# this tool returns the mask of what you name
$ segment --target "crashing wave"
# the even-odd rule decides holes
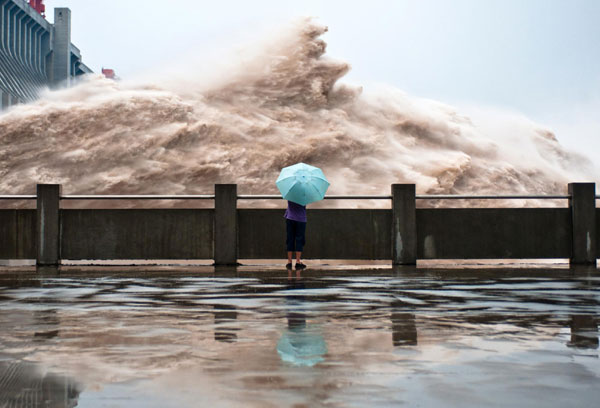
[[[320,37],[327,29],[303,19],[235,70],[216,81],[185,79],[146,83],[116,82],[93,75],[73,88],[47,93],[39,101],[16,107],[0,117],[0,191],[6,194],[32,194],[36,183],[61,183],[66,194],[191,194],[212,193],[214,183],[237,183],[239,192],[245,194],[268,194],[277,192],[274,182],[281,168],[301,161],[323,168],[331,183],[330,194],[388,194],[392,183],[416,183],[418,193],[469,194],[564,194],[567,182],[596,178],[591,161],[562,148],[551,131],[522,118],[509,117],[511,135],[494,135],[474,120],[441,103],[413,97],[393,88],[366,91],[339,82],[350,68],[348,64],[325,57],[326,44]]]

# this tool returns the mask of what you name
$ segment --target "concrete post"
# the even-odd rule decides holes
[[[215,265],[237,265],[238,243],[237,204],[237,184],[217,184],[215,187],[215,213],[214,236],[214,257]]]
[[[396,265],[415,265],[417,258],[417,239],[416,216],[416,188],[415,184],[392,184],[392,263]]]
[[[595,202],[595,183],[568,183],[568,191],[570,196],[569,205],[571,209],[572,229],[572,250],[570,264],[579,264],[596,265],[596,222],[595,217],[596,213]]]
[[[60,218],[59,220],[61,186],[56,184],[37,184],[37,265],[58,265],[60,261]]]

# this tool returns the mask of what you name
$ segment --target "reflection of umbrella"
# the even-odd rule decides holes
[[[323,355],[327,353],[327,345],[322,335],[314,330],[307,330],[304,328],[288,330],[282,335],[277,344],[277,350],[282,360],[297,366],[306,366],[311,367],[320,362],[324,361]]]
[[[330,184],[327,180],[321,169],[302,163],[283,168],[276,182],[276,184],[284,199],[294,202],[301,205],[305,205],[323,199],[326,191]]]

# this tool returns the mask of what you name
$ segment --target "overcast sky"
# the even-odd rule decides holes
[[[461,107],[478,106],[498,108],[518,112],[555,130],[564,145],[587,153],[598,164],[600,155],[600,0],[320,0],[236,0],[203,1],[199,0],[46,0],[48,20],[53,21],[53,7],[69,7],[72,12],[72,40],[82,51],[84,62],[98,73],[103,66],[113,68],[121,78],[133,78],[174,59],[181,58],[245,36],[254,36],[262,27],[279,25],[300,16],[313,16],[330,29],[324,37],[328,44],[328,55],[348,62],[353,66],[347,80],[361,84],[388,83],[416,96],[431,98]]]

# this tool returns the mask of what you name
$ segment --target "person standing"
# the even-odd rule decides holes
[[[315,202],[325,199],[325,194],[330,184],[320,168],[303,163],[297,163],[290,166],[284,167],[281,171],[275,183],[281,194],[282,198],[288,201],[287,211],[285,212],[287,236],[286,244],[287,246],[287,263],[286,268],[291,269],[292,265],[293,254],[295,251],[296,259],[296,269],[303,269],[307,266],[301,260],[302,251],[305,244],[306,218],[306,205]]]
[[[302,262],[301,257],[305,241],[306,224],[307,220],[306,213],[306,206],[298,204],[292,201],[288,201],[287,209],[284,216],[286,220],[286,229],[287,235],[286,239],[287,255],[287,261],[286,268],[291,269],[293,256],[295,251],[296,265],[296,269],[303,269],[307,266]]]

